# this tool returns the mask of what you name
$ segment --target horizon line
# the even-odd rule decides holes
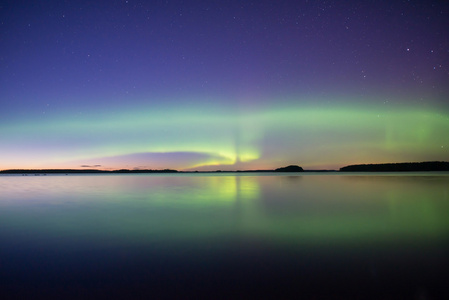
[[[1,173],[29,173],[36,172],[45,173],[43,172],[52,173],[94,173],[94,172],[99,173],[146,173],[190,173],[217,173],[224,172],[222,173],[245,172],[338,172],[344,169],[359,167],[370,167],[381,166],[386,167],[391,166],[408,165],[437,164],[449,164],[447,161],[424,161],[420,162],[411,162],[389,163],[354,164],[344,166],[338,169],[304,169],[297,165],[289,165],[289,166],[272,169],[260,169],[238,170],[219,170],[221,169],[213,170],[181,170],[165,168],[163,169],[116,169],[110,170],[79,168],[69,168],[33,169],[6,169],[0,170]],[[285,171],[288,167],[299,167],[301,170]]]

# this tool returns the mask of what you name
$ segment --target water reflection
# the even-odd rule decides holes
[[[115,176],[85,176],[1,177],[0,215],[3,235],[22,235],[27,232],[52,239],[59,237],[66,240],[83,238],[98,239],[146,241],[157,239],[172,239],[205,238],[213,236],[276,239],[291,243],[315,242],[332,238],[344,242],[348,239],[371,239],[384,240],[400,238],[439,237],[448,233],[449,224],[448,177],[388,176],[220,176],[159,175]]]
[[[253,295],[255,286],[265,297],[267,292],[277,296],[280,289],[315,295],[328,292],[313,287],[326,287],[330,294],[349,290],[366,299],[366,293],[391,297],[390,291],[415,297],[417,292],[442,290],[446,285],[442,278],[448,278],[447,239],[449,235],[449,176],[405,176],[377,175],[373,176],[308,174],[297,176],[258,174],[178,174],[174,175],[143,175],[0,177],[0,293],[7,287],[15,296],[27,291],[39,293],[57,290],[49,296],[60,295],[67,286],[72,291],[85,290],[90,295],[93,290],[112,291],[109,295],[116,296],[118,287],[128,297],[131,290],[154,296],[156,289],[165,295],[178,285],[184,293],[194,286],[215,296],[217,291],[232,298],[237,295],[230,293],[237,287]]]

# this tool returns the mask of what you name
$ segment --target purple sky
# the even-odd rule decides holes
[[[443,1],[105,1],[3,1],[0,5],[0,169],[54,166],[76,168],[82,165],[102,165],[106,168],[164,167],[161,162],[184,169],[197,168],[275,167],[290,162],[312,167],[336,167],[348,163],[448,159],[449,140],[443,133],[448,129],[449,99],[449,3]],[[337,135],[358,157],[332,154],[348,151],[336,142],[327,143]],[[304,147],[315,142],[327,150],[314,157],[315,148]],[[417,117],[423,119],[423,125],[409,132]],[[369,119],[371,112],[375,117],[389,116],[381,123]],[[393,144],[392,133],[403,143]],[[272,144],[282,146],[277,155]],[[369,140],[382,147],[367,146]],[[354,127],[343,126],[347,119]],[[285,115],[297,111],[297,117]]]

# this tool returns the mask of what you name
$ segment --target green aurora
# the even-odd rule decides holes
[[[449,156],[449,115],[443,111],[419,108],[400,109],[393,107],[362,107],[343,105],[330,107],[302,106],[287,106],[243,108],[236,109],[214,106],[185,106],[168,108],[142,107],[131,110],[111,110],[100,113],[83,114],[65,113],[58,116],[20,122],[15,121],[14,126],[3,126],[0,136],[2,143],[1,169],[16,168],[78,168],[82,165],[97,165],[104,169],[129,168],[173,168],[181,170],[225,170],[273,168],[290,163],[299,164],[306,168],[338,168],[346,164],[444,160]]]

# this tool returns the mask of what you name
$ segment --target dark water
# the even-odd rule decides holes
[[[300,176],[265,174],[96,175],[42,176],[0,176],[0,293],[3,298],[106,298],[176,298],[180,299],[217,298],[390,299],[442,299],[449,295],[449,173],[359,175],[355,174],[307,174]]]

